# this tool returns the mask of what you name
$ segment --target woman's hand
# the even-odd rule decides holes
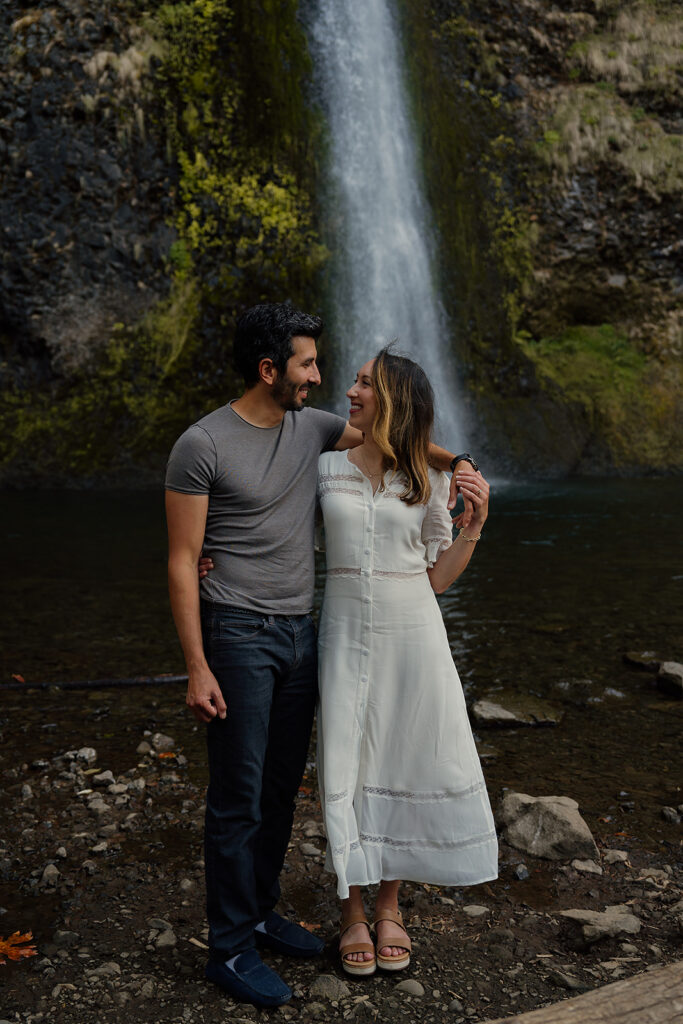
[[[460,493],[471,503],[473,510],[468,522],[464,522],[465,512],[454,518],[455,525],[459,528],[466,526],[473,528],[479,531],[486,521],[488,514],[488,506],[490,489],[488,484],[480,472],[472,469],[463,469],[456,472],[455,480]]]
[[[211,558],[206,556],[201,556],[198,561],[198,575],[200,580],[202,579],[214,568],[214,564]]]

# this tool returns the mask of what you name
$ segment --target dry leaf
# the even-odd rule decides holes
[[[0,965],[4,965],[6,961],[5,957],[16,961],[26,957],[34,956],[37,952],[35,946],[29,945],[19,945],[22,943],[27,943],[33,938],[32,931],[22,934],[18,931],[14,931],[6,940],[0,936]]]
[[[11,678],[16,681],[20,683],[25,683],[26,681],[24,677],[20,674],[12,673]]]

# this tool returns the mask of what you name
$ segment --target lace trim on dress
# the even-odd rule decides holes
[[[412,579],[419,575],[423,574],[424,570],[419,570],[415,572],[408,572],[373,570],[371,575],[375,577],[397,579]],[[352,567],[339,567],[326,570],[328,576],[351,578],[358,578],[361,574],[361,569]]]
[[[349,852],[360,848],[360,840],[355,840],[348,844],[343,844],[332,846],[332,855],[344,855],[348,850]]]
[[[346,798],[348,791],[344,790],[346,791],[342,791],[330,794],[325,798],[325,803],[331,803],[338,802]]]
[[[459,790],[449,790],[429,792],[397,791],[388,788],[375,786],[363,786],[363,792],[374,796],[387,797],[398,800],[408,800],[416,802],[432,802],[452,800],[474,795],[483,790],[484,784],[481,780]]]
[[[385,845],[404,850],[415,849],[430,849],[439,850],[462,849],[470,847],[482,846],[496,840],[496,831],[493,829],[485,833],[461,839],[444,840],[416,839],[403,840],[385,836],[380,836],[360,833],[360,841],[374,845]]]
[[[318,478],[320,483],[327,483],[338,480],[357,482],[358,480],[358,476],[354,474],[346,474],[340,473],[338,474],[320,474]]]
[[[319,492],[321,495],[345,493],[362,497],[363,493],[360,489],[333,485],[329,483],[319,483]]]

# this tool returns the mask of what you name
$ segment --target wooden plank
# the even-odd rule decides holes
[[[485,1024],[683,1024],[683,960],[670,965],[601,987],[585,994],[516,1016],[488,1021]]]

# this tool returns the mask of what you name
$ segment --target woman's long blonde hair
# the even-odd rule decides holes
[[[373,424],[373,438],[382,453],[386,470],[399,470],[407,479],[406,488],[399,497],[408,504],[425,504],[430,496],[431,488],[428,473],[428,452],[434,417],[434,398],[432,388],[422,368],[410,359],[394,354],[389,346],[382,349],[375,358],[371,374],[377,406]]]

